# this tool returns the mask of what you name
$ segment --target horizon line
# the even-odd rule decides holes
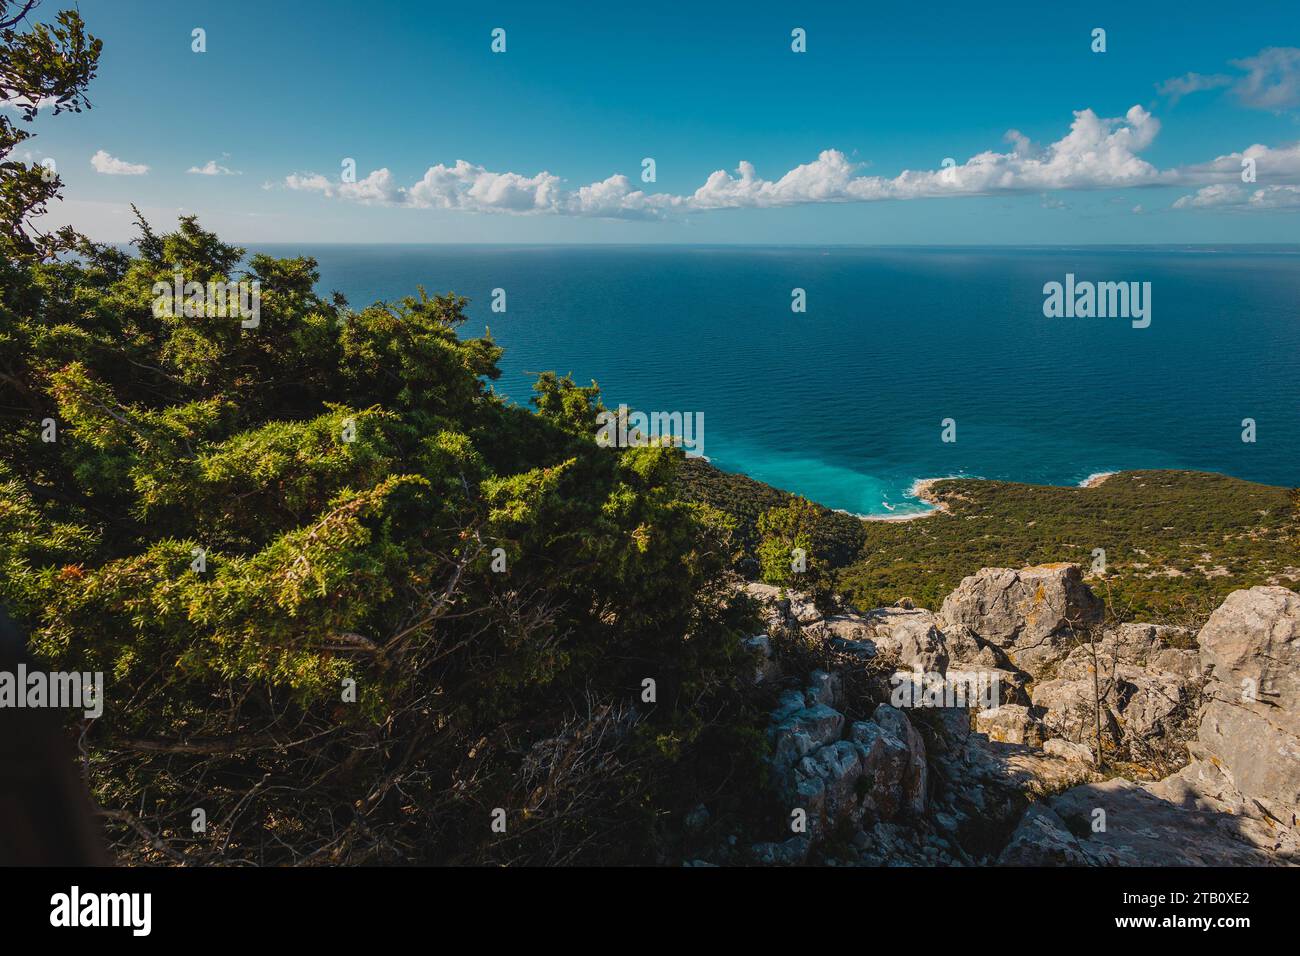
[[[1251,249],[1300,250],[1300,242],[1244,242],[1226,241],[1194,242],[1040,243],[914,243],[767,242],[595,242],[547,241],[525,242],[495,241],[350,241],[304,239],[300,240],[270,240],[222,239],[227,243],[240,246],[294,246],[298,245],[352,247],[478,247],[549,248],[556,247],[579,248],[784,248],[835,249],[1216,249],[1220,248]],[[135,240],[108,240],[105,245],[122,246],[134,245]]]

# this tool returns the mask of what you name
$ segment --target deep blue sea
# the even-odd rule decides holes
[[[918,478],[959,475],[1065,485],[1111,470],[1169,468],[1208,470],[1273,484],[1300,484],[1300,247],[1052,248],[356,246],[256,247],[274,254],[310,254],[320,261],[320,292],[342,291],[355,307],[415,292],[455,291],[470,298],[468,335],[488,327],[505,352],[497,390],[521,404],[530,397],[531,373],[549,369],[599,383],[607,407],[704,413],[704,454],[716,464],[853,513],[880,515],[925,509],[908,491]],[[1043,286],[1069,273],[1079,280],[1151,282],[1151,325],[1138,330],[1123,318],[1045,318]],[[489,311],[493,288],[506,289],[507,312]],[[791,289],[806,289],[807,312],[791,312]],[[941,421],[956,422],[956,442],[941,442]],[[1257,441],[1241,441],[1245,418],[1256,420]]]

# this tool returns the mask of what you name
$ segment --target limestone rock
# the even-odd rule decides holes
[[[864,649],[863,656],[873,657],[880,653],[887,653],[912,670],[926,672],[943,673],[949,660],[943,634],[938,629],[935,616],[928,611],[910,608],[888,607],[875,609],[866,614],[847,613],[829,616],[822,621],[824,636],[838,649],[852,652],[854,647]]]
[[[862,773],[867,782],[865,808],[871,810],[877,818],[888,820],[899,814],[906,807],[905,781],[908,775],[911,757],[906,743],[874,721],[860,721],[850,727],[850,738],[860,754]]]
[[[1202,674],[1197,651],[1167,646],[1171,643],[1188,644],[1192,633],[1186,629],[1159,625],[1127,623],[1106,630],[1095,643],[1085,643],[1075,647],[1056,668],[1055,677],[1073,680],[1091,681],[1095,670],[1104,684],[1122,670],[1140,669],[1175,674],[1187,684],[1197,682]]]
[[[908,753],[908,760],[902,784],[903,808],[916,815],[924,814],[927,798],[927,758],[924,740],[903,712],[886,704],[879,704],[873,715],[873,720],[892,734],[906,746]]]
[[[1198,735],[1198,754],[1221,768],[1235,787],[1247,796],[1293,808],[1300,804],[1300,595],[1282,587],[1255,587],[1233,592],[1213,614],[1198,635],[1201,663],[1211,679],[1206,691],[1210,701],[1202,712]]]
[[[1055,679],[1037,684],[1033,688],[1032,701],[1035,707],[1042,709],[1044,726],[1050,734],[1077,743],[1083,743],[1095,748],[1097,729],[1097,711],[1093,681]],[[1107,701],[1103,700],[1101,706],[1101,732],[1104,738],[1116,743],[1122,738],[1118,721]]]
[[[971,632],[964,628],[957,627],[942,632],[950,664],[970,664],[979,663],[989,667],[995,667],[999,664],[995,656],[990,659],[982,659],[980,655],[982,650],[981,645]]]
[[[1045,753],[1064,759],[1081,763],[1090,764],[1094,763],[1094,756],[1091,748],[1083,744],[1069,741],[1063,738],[1051,738],[1042,745]]]
[[[1131,745],[1137,740],[1174,739],[1179,735],[1179,726],[1187,715],[1187,702],[1183,681],[1174,675],[1157,672],[1141,671],[1135,668],[1120,668],[1113,690],[1124,740]]]
[[[766,634],[761,634],[742,640],[742,646],[754,654],[756,659],[754,667],[753,683],[757,685],[779,679],[783,673],[779,662],[774,659],[770,636]]]
[[[1193,649],[1164,648],[1156,652],[1149,658],[1147,666],[1154,671],[1176,675],[1186,683],[1201,681],[1204,672],[1199,653]]]
[[[1237,700],[1238,704],[1292,735],[1300,735],[1300,595],[1283,587],[1255,587],[1233,592],[1213,614],[1198,635],[1201,659],[1214,680],[1226,687],[1214,696]],[[1255,689],[1255,700],[1243,699],[1243,687]]]
[[[1036,804],[1029,807],[1011,839],[999,857],[997,863],[1003,866],[1081,866],[1089,862],[1077,840],[1061,818],[1047,806]]]
[[[804,778],[818,778],[821,782],[824,795],[824,811],[826,820],[834,822],[847,818],[855,822],[861,817],[861,799],[856,787],[863,774],[863,756],[859,748],[851,741],[842,740],[823,747],[800,761],[798,771]]]
[[[791,766],[804,756],[820,747],[837,740],[841,737],[844,723],[844,715],[827,706],[820,704],[794,712],[786,717],[770,731],[774,740],[774,762],[780,769]]]
[[[1300,805],[1300,739],[1260,716],[1252,710],[1237,704],[1214,699],[1203,710],[1198,737],[1203,749],[1219,762],[1237,788],[1243,793],[1295,807]]]
[[[1267,837],[1266,845],[1257,844],[1251,836],[1255,831],[1233,815],[1187,803],[1177,804],[1126,779],[1114,778],[1106,781],[1082,785],[1050,798],[1046,805],[1056,818],[1034,815],[1027,814],[998,861],[1005,864],[1054,865],[1079,862],[1099,866],[1220,866],[1273,865],[1295,862],[1293,841],[1287,833]],[[1074,841],[1063,840],[1059,820]]]
[[[807,706],[824,705],[830,707],[840,706],[843,698],[843,680],[839,674],[822,670],[814,670],[810,676],[810,683],[805,692],[805,698]]]
[[[998,742],[1039,746],[1043,743],[1044,736],[1042,723],[1033,717],[1027,707],[1020,705],[1008,704],[978,712],[975,716],[975,731],[986,734],[990,740]]]
[[[943,601],[938,624],[944,632],[963,630],[984,645],[996,647],[1018,668],[1037,677],[1066,656],[1075,643],[1070,633],[1071,627],[1078,631],[1102,620],[1103,602],[1088,589],[1078,565],[1061,563],[1020,569],[986,568],[967,578]]]

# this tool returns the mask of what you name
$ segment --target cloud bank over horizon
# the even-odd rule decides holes
[[[1101,118],[1091,109],[1075,110],[1068,134],[1042,148],[1014,128],[1005,133],[1009,151],[983,151],[960,163],[947,159],[938,169],[901,171],[897,176],[858,175],[865,164],[852,162],[840,149],[824,149],[814,161],[794,167],[776,180],[762,178],[752,163],[741,160],[734,172],[715,170],[693,194],[647,193],[621,173],[576,189],[566,189],[561,178],[545,170],[532,175],[492,171],[464,160],[429,167],[420,180],[406,187],[396,182],[389,168],[378,168],[355,182],[336,181],[318,173],[291,174],[282,181],[286,188],[363,204],[520,215],[553,215],[626,219],[654,219],[714,210],[1006,194],[1149,187],[1200,187],[1200,192],[1175,200],[1172,209],[1224,206],[1254,210],[1290,208],[1300,180],[1300,142],[1276,148],[1259,144],[1202,163],[1162,170],[1139,156],[1155,141],[1162,123],[1144,107],[1135,104],[1120,118]],[[1254,190],[1218,188],[1240,183],[1247,160],[1261,185]]]

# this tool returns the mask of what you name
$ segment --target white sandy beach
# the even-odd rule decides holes
[[[950,510],[947,503],[933,496],[931,490],[934,484],[947,479],[943,477],[917,479],[909,490],[909,495],[932,506],[929,510],[898,515],[857,515],[864,520],[886,522],[904,522],[923,518]],[[1078,488],[1095,488],[1119,472],[1109,471],[1092,474],[1079,483]]]
[[[909,513],[901,515],[872,515],[862,516],[864,520],[888,522],[904,522],[926,517],[937,513],[949,511],[948,505],[931,494],[931,488],[935,483],[946,479],[942,477],[919,479],[909,488],[909,495],[931,505],[930,510]]]
[[[1101,484],[1118,472],[1113,471],[1101,472],[1090,475],[1079,484],[1079,488],[1092,488]]]

